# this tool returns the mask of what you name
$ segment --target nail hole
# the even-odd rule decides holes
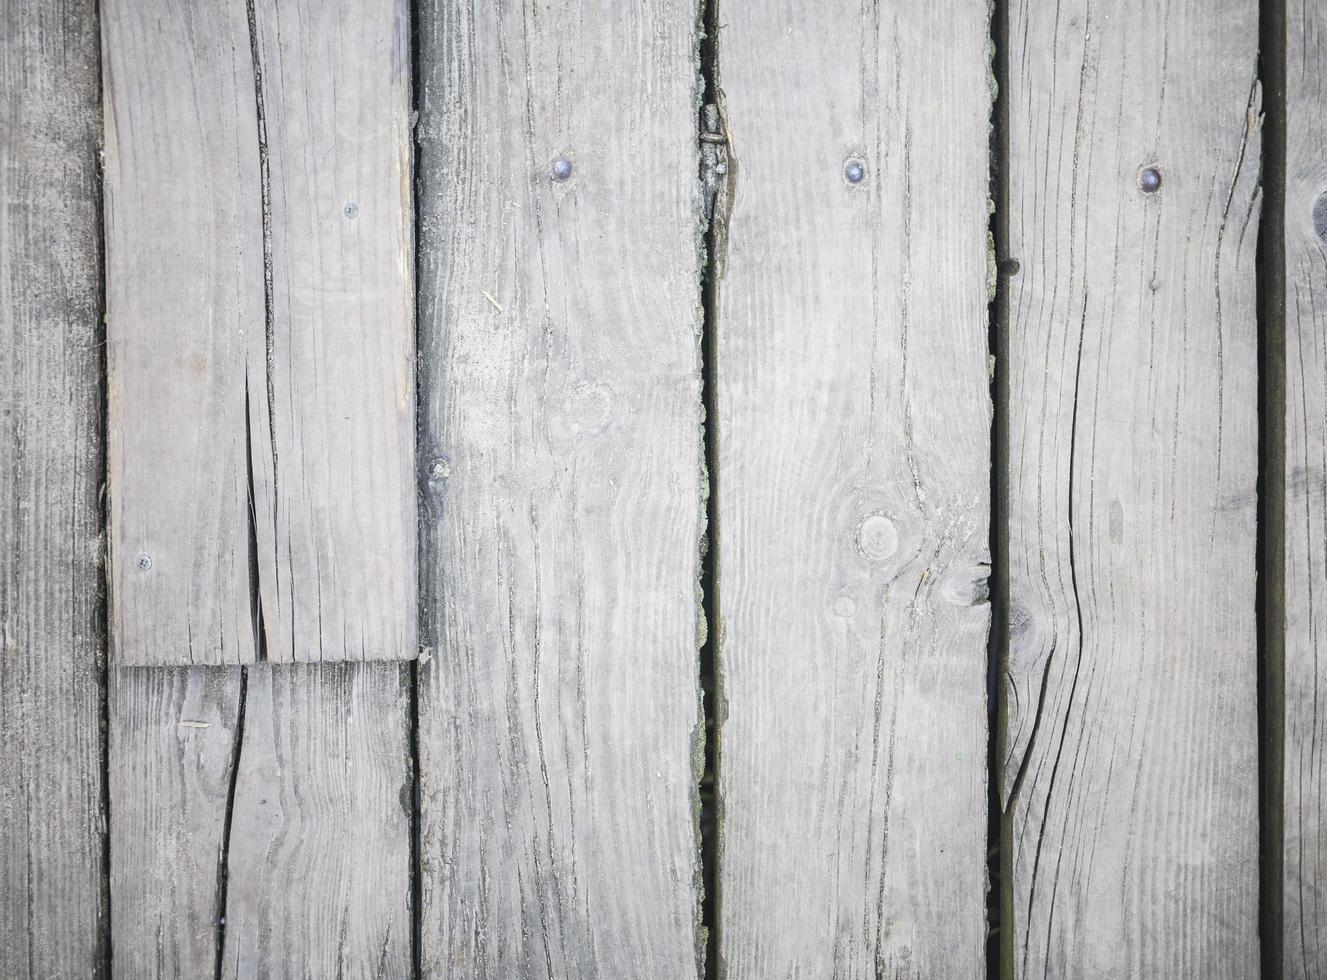
[[[1141,190],[1145,193],[1154,193],[1160,189],[1162,182],[1162,175],[1160,169],[1154,166],[1149,166],[1144,168],[1139,172],[1138,179],[1138,184]]]

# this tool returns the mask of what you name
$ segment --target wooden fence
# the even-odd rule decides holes
[[[1327,977],[1327,711],[1318,711],[1319,646],[1327,641],[1327,7],[1276,0],[1173,4],[951,0],[588,3],[570,0],[6,0],[0,15],[0,977]]]

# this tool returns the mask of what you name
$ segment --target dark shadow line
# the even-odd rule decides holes
[[[1285,619],[1284,520],[1286,440],[1286,367],[1285,203],[1287,100],[1286,0],[1262,0],[1260,7],[1260,76],[1263,88],[1262,209],[1256,263],[1258,303],[1258,485],[1256,563],[1257,680],[1259,783],[1259,925],[1262,977],[1280,978],[1283,970],[1284,719]]]
[[[990,125],[990,195],[992,206],[989,229],[996,264],[996,276],[988,316],[989,350],[993,358],[990,393],[992,403],[990,485],[991,509],[990,538],[991,564],[990,588],[991,620],[987,667],[988,729],[987,765],[988,789],[987,920],[986,969],[989,980],[1013,976],[1015,930],[1013,921],[1011,812],[1004,810],[1005,789],[1002,762],[1007,748],[1008,710],[1006,686],[1001,682],[1007,671],[1010,580],[1008,561],[1008,433],[1009,399],[1008,359],[1009,279],[1018,273],[1018,260],[1009,254],[1008,217],[1009,185],[1009,13],[1007,0],[992,0],[990,29],[993,52],[991,67],[995,92]]]

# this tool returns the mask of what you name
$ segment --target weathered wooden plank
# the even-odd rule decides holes
[[[101,977],[108,928],[103,870],[103,792],[100,731],[102,662],[99,489],[101,481],[100,283],[96,161],[99,78],[95,4],[81,0],[0,4],[0,347],[0,747],[0,977]]]
[[[163,668],[115,672],[111,753],[113,961],[117,975],[131,977],[222,976],[407,976],[411,966],[408,676],[399,665],[318,665],[255,665],[243,680],[239,668]]]
[[[1327,108],[1322,82],[1327,73],[1327,11],[1319,4],[1286,4],[1285,216],[1284,221],[1285,292],[1284,541],[1284,704],[1283,835],[1281,898],[1284,977],[1306,978],[1327,976],[1327,767],[1321,747],[1327,740],[1327,716],[1319,711],[1318,678],[1326,664],[1327,628],[1322,602],[1327,590],[1327,223]]]
[[[417,578],[412,207],[410,197],[410,32],[408,0],[257,0],[255,12],[260,141],[266,148],[264,187],[269,213],[270,294],[267,399],[257,398],[254,426],[270,425],[271,437],[252,458],[256,499],[270,502],[274,510],[259,509],[258,569],[268,657],[273,660],[315,661],[413,659],[417,654]]]
[[[977,976],[983,971],[986,832],[985,693],[988,625],[990,412],[987,346],[988,11],[985,1],[874,7],[837,1],[817,6],[814,33],[804,29],[806,9],[795,3],[724,5],[718,42],[730,129],[731,206],[717,289],[719,670],[721,675],[719,953],[727,976]]]
[[[420,28],[421,371],[426,613],[435,658],[420,670],[422,949],[425,976],[678,977],[696,974],[699,943],[694,759],[699,751],[697,580],[703,499],[700,436],[696,9],[685,1],[622,4],[514,1],[474,5],[423,3]]]
[[[274,661],[401,659],[416,654],[413,344],[409,187],[409,44],[405,1],[247,4],[242,0],[197,4],[111,0],[105,9],[108,335],[113,648],[120,664],[247,663],[263,653]]]
[[[1006,371],[1008,448],[1002,475],[1007,496],[1009,607],[1002,758],[1007,858],[1006,951],[1014,976],[1248,977],[1258,973],[1258,796],[1254,592],[1257,414],[1255,285],[1260,141],[1257,3],[1235,0],[1199,7],[1127,2],[1104,12],[1084,0],[1066,0],[1057,6],[1013,5],[1008,23],[1008,251],[1021,270],[1009,280]]]
[[[267,428],[249,434],[248,398],[264,403],[265,369],[262,200],[249,25],[244,0],[188,4],[154,0],[108,0],[102,6],[104,85],[108,412],[108,460],[112,657],[116,663],[239,663],[255,659],[255,611],[251,598],[250,442],[261,448]]]
[[[223,976],[350,976],[405,977],[410,973],[412,927],[409,908],[411,783],[408,705],[409,669],[391,664],[253,667],[249,671],[244,728],[230,833]]]
[[[118,978],[214,976],[224,897],[224,843],[237,740],[241,725],[242,672],[238,669],[156,668],[114,670],[111,674],[110,788],[111,792],[111,868],[113,967]]]

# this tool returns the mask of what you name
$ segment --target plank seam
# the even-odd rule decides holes
[[[1259,783],[1259,927],[1262,977],[1281,977],[1284,969],[1284,932],[1282,891],[1284,879],[1284,653],[1285,607],[1284,526],[1286,441],[1285,215],[1287,120],[1287,49],[1285,0],[1262,0],[1259,12],[1259,76],[1262,82],[1263,127],[1261,173],[1263,202],[1256,257],[1258,364],[1258,451],[1255,612],[1257,641],[1257,700]]]
[[[719,0],[703,0],[698,11],[699,67],[703,93],[698,121],[699,176],[704,206],[699,288],[701,314],[699,347],[702,403],[704,411],[701,464],[706,497],[700,544],[700,601],[704,633],[698,654],[699,682],[703,714],[697,754],[701,760],[696,789],[699,801],[697,834],[701,852],[700,921],[703,949],[699,950],[699,973],[708,980],[717,980],[724,975],[720,930],[721,900],[720,874],[723,809],[719,786],[720,744],[723,709],[718,561],[720,534],[718,503],[719,498],[717,349],[719,288],[726,257],[728,210],[732,205],[737,163],[728,139],[730,130],[720,80],[719,51]]]

